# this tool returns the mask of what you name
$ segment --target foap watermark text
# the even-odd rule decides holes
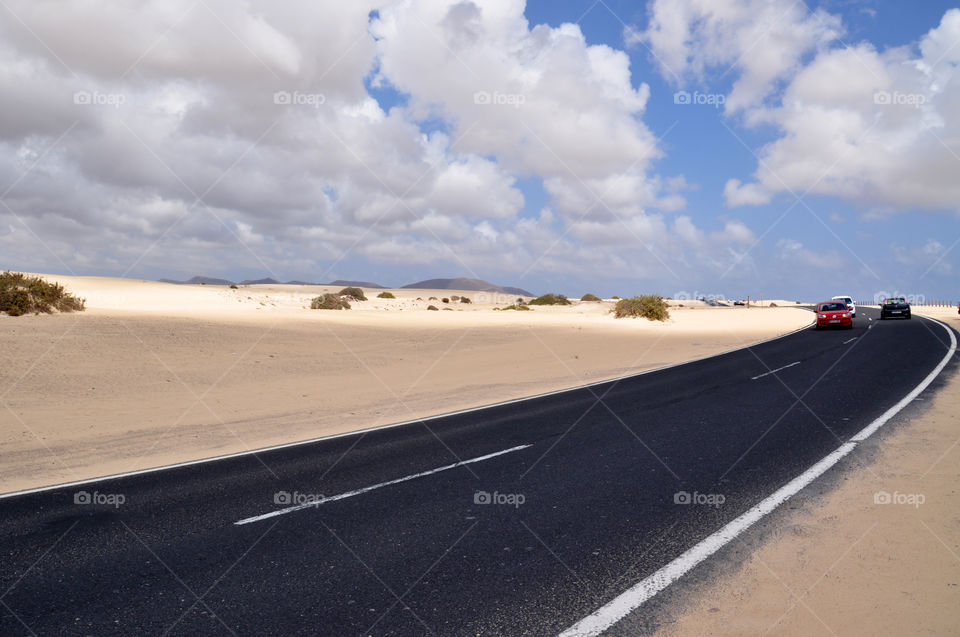
[[[925,494],[918,494],[901,493],[897,491],[892,493],[884,491],[879,491],[874,494],[874,504],[879,505],[894,504],[914,506],[916,508],[925,503]]]
[[[510,106],[518,108],[526,103],[526,96],[522,94],[510,93],[505,93],[498,91],[491,92],[483,90],[475,92],[473,96],[474,103],[478,105]]]
[[[297,91],[290,92],[290,91],[281,90],[273,93],[273,103],[279,105],[304,106],[310,106],[314,108],[318,108],[323,105],[326,101],[325,95],[320,93],[309,93]]]
[[[496,491],[491,493],[486,491],[479,490],[474,493],[473,500],[476,505],[504,505],[513,506],[517,508],[525,503],[526,499],[524,494],[514,493],[500,493]]]
[[[904,105],[919,108],[924,105],[927,101],[926,95],[919,93],[907,93],[896,91],[879,90],[874,93],[874,103],[878,105]]]
[[[274,493],[273,500],[275,504],[285,506],[296,506],[310,504],[317,504],[322,503],[325,499],[324,494],[314,493],[302,493],[298,491],[291,492],[285,491],[279,491]]]
[[[683,105],[708,105],[718,109],[725,103],[725,96],[720,93],[702,93],[698,91],[691,92],[687,91],[678,91],[673,94],[674,104]]]
[[[98,91],[81,90],[73,93],[73,102],[78,105],[109,106],[118,108],[126,102],[126,96],[121,93],[109,93]]]
[[[75,505],[104,505],[111,506],[118,508],[125,503],[126,499],[125,494],[106,493],[102,493],[95,491],[91,493],[87,491],[83,490],[75,493],[73,499]]]
[[[724,504],[726,497],[722,494],[712,494],[695,492],[679,491],[674,494],[674,503],[680,505],[702,505],[711,506],[718,508]]]
[[[883,302],[884,300],[892,298],[902,298],[908,303],[912,305],[924,305],[926,302],[925,295],[921,294],[905,294],[898,291],[889,292],[885,291],[878,291],[873,295],[874,303],[879,304]]]

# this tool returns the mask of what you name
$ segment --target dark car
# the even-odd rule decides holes
[[[843,301],[832,301],[822,302],[817,305],[816,312],[816,329],[828,327],[841,327],[852,329],[853,325],[853,318],[849,306]]]
[[[902,297],[891,297],[883,300],[880,307],[880,320],[888,318],[902,318],[911,319],[911,309],[909,303]]]

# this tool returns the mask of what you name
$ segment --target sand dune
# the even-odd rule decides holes
[[[493,307],[513,302],[516,297],[466,291],[391,290],[398,299],[376,299],[374,289],[350,311],[308,310],[310,298],[340,288],[288,285],[257,285],[235,289],[94,277],[51,277],[88,301],[86,313],[0,318],[0,390],[6,413],[0,433],[0,485],[6,491],[177,462],[396,422],[581,384],[718,353],[784,333],[811,322],[810,313],[796,308],[676,308],[669,323],[611,317],[613,301],[538,308],[528,312],[494,311]],[[467,295],[474,302],[444,304],[438,299]],[[427,311],[429,303],[452,311]]]

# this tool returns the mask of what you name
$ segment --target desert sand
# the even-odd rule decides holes
[[[528,312],[492,310],[516,301],[512,296],[453,290],[390,290],[398,299],[376,299],[379,290],[366,290],[368,298],[345,311],[308,310],[310,298],[335,288],[290,285],[222,286],[186,285],[95,277],[48,276],[88,302],[82,313],[0,318],[0,414],[0,491],[5,492],[163,465],[382,425],[579,385],[716,354],[790,332],[812,322],[810,312],[795,308],[710,308],[693,300],[674,310],[668,323],[611,317],[612,301],[579,303],[568,307],[538,307]],[[441,303],[454,295],[471,297],[473,303]],[[429,303],[451,311],[427,311]]]
[[[468,291],[391,290],[398,299],[375,299],[376,289],[349,311],[308,310],[310,298],[333,288],[279,285],[239,287],[189,286],[93,277],[50,277],[89,301],[86,313],[0,318],[0,491],[9,491],[190,460],[391,423],[577,385],[703,357],[783,334],[811,323],[811,314],[781,300],[776,308],[712,308],[695,301],[674,301],[669,323],[611,317],[612,301],[536,308],[531,312],[493,311],[515,298]],[[954,634],[960,623],[960,468],[960,379],[952,379],[919,418],[884,433],[855,455],[839,480],[819,482],[733,547],[734,556],[706,581],[681,583],[679,605],[671,604],[660,619],[662,635],[871,635]],[[877,491],[925,496],[921,506],[873,503]],[[929,312],[960,326],[954,307]],[[441,303],[454,295],[468,296],[473,303]],[[429,303],[452,311],[427,311]]]
[[[931,399],[927,396],[923,415],[898,426],[889,425],[849,459],[833,485],[820,480],[732,547],[719,576],[685,586],[680,595],[682,611],[665,611],[658,634],[664,637],[765,635],[787,637],[818,635],[864,636],[957,635],[960,630],[960,461],[960,376],[955,376]],[[957,308],[914,308],[914,314],[926,314],[960,329]]]

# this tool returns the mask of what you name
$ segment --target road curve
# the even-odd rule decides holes
[[[807,331],[698,362],[564,392],[405,425],[205,463],[0,498],[0,635],[166,634],[171,635],[554,635],[576,625],[749,511],[843,445],[903,399],[945,361],[953,336],[947,327],[926,319],[878,322],[877,310],[861,308],[853,330]]]

